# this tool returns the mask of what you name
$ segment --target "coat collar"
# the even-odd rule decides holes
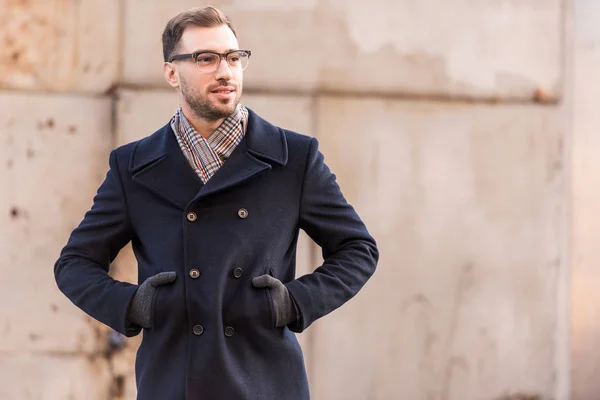
[[[286,166],[288,158],[288,149],[284,131],[263,119],[248,108],[248,126],[244,138],[223,165],[204,186],[192,168],[181,150],[169,123],[150,136],[143,139],[136,144],[132,153],[129,166],[134,181],[138,182],[162,198],[185,210],[189,203],[239,184],[274,166]]]

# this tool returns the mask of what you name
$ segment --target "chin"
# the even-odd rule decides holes
[[[229,113],[233,113],[238,103],[237,101],[233,100],[224,100],[226,101],[221,101],[215,106],[220,109]]]

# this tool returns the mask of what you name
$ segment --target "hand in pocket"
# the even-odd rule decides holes
[[[139,286],[131,302],[128,314],[128,319],[132,322],[147,329],[152,328],[153,314],[152,316],[153,308],[152,306],[154,297],[156,294],[157,288],[163,285],[170,284],[176,280],[177,274],[174,270],[167,272],[161,272],[147,279],[141,284]]]
[[[287,325],[292,322],[296,321],[297,317],[296,309],[293,300],[284,284],[279,280],[269,275],[262,275],[252,279],[252,283],[254,287],[269,290],[272,307],[275,317],[275,327],[282,327]]]

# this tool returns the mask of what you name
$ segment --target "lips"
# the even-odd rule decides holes
[[[224,94],[229,94],[233,92],[235,92],[235,90],[233,87],[227,86],[222,86],[212,90],[211,89],[211,93]]]

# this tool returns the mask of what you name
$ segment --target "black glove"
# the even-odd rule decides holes
[[[253,286],[257,288],[268,288],[270,291],[275,318],[276,327],[283,327],[297,320],[297,310],[293,300],[284,284],[279,280],[269,275],[263,275],[252,279]]]
[[[169,272],[161,272],[147,279],[141,284],[140,284],[133,297],[130,306],[128,316],[129,321],[134,323],[144,328],[148,329],[152,328],[153,315],[152,314],[152,303],[157,287],[174,282],[176,278],[177,274],[174,270]]]

